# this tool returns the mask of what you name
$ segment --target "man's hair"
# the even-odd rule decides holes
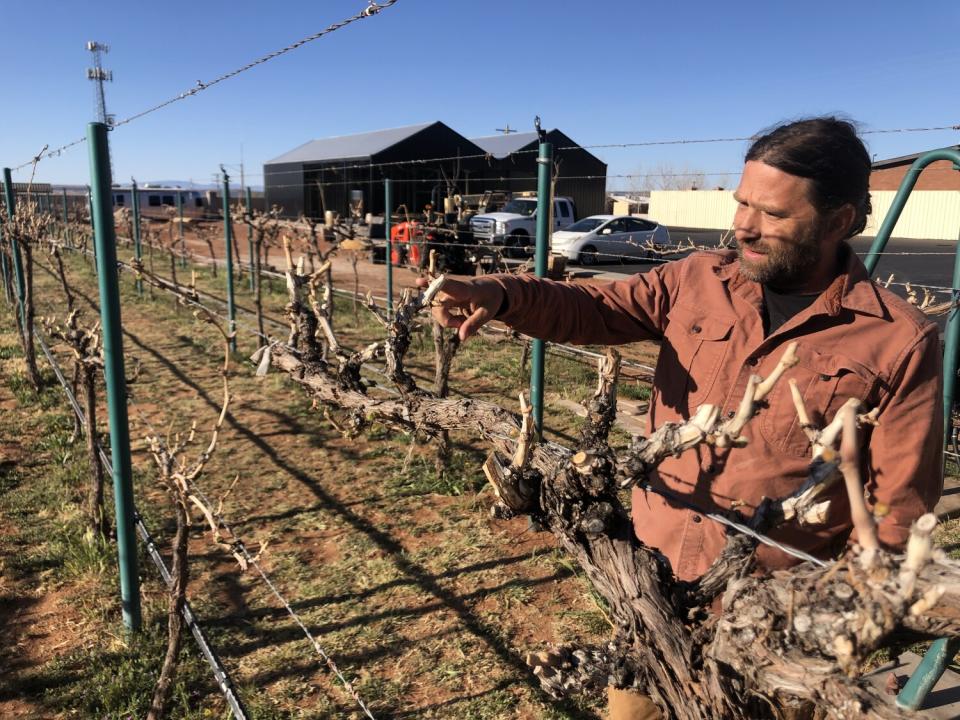
[[[787,122],[773,127],[755,139],[746,154],[745,161],[759,161],[795,176],[811,179],[812,187],[811,203],[821,212],[835,210],[847,204],[852,205],[857,213],[844,238],[854,237],[864,229],[867,217],[872,211],[869,190],[871,167],[870,157],[853,123],[831,116],[826,116]]]

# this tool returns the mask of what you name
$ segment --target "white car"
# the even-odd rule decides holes
[[[569,261],[589,266],[606,261],[621,261],[628,258],[646,259],[655,255],[654,250],[670,244],[670,237],[667,228],[652,221],[627,215],[594,215],[583,219],[552,235],[551,253],[566,256]]]

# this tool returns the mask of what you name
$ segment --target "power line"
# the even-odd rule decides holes
[[[616,143],[596,143],[557,147],[555,151],[602,149],[623,149],[643,147],[741,142],[757,139],[758,135],[712,138],[687,138]],[[491,152],[473,154],[414,159],[376,163],[342,163],[325,169],[350,170],[358,170],[382,167],[397,167],[417,165],[448,161],[457,161],[471,159],[485,159],[489,162],[496,159]],[[879,129],[861,131],[859,135],[933,132],[944,131],[960,131],[960,124],[939,126]],[[215,83],[239,73],[242,69],[220,77],[204,86],[194,88],[138,114],[117,122],[117,125],[128,123],[135,119],[197,93]],[[48,158],[60,155],[61,151],[86,140],[82,138],[43,154],[41,158]],[[515,151],[512,155],[532,154],[539,151],[533,149]],[[32,160],[13,168],[19,170],[32,164]],[[397,0],[381,3],[380,8],[394,4]],[[736,174],[740,173],[725,172],[723,173],[702,173],[706,175]],[[249,65],[251,67],[267,60],[262,58]],[[301,171],[280,171],[274,174],[296,173]],[[354,16],[348,22],[356,21]]]
[[[237,76],[255,67],[287,53],[353,23],[375,15],[384,9],[393,5],[399,0],[381,0],[377,2],[368,0],[368,6],[360,12],[339,22],[334,23],[320,31],[254,60],[236,69],[205,82],[198,80],[195,86],[175,96],[114,123],[111,128],[120,127],[182,100],[191,97],[220,83]],[[84,137],[61,146],[42,155],[38,159],[50,158],[60,155],[62,151],[86,141]],[[19,170],[33,164],[36,160],[31,160],[13,169]]]

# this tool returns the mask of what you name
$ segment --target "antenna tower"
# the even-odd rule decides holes
[[[95,41],[89,41],[86,45],[87,50],[91,52],[93,59],[93,67],[87,69],[87,78],[95,83],[96,116],[98,121],[112,127],[115,117],[107,113],[104,89],[104,82],[112,82],[113,78],[112,71],[102,69],[102,56],[109,52],[109,46]]]

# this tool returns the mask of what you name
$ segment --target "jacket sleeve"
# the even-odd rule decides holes
[[[486,281],[498,283],[505,291],[505,306],[496,318],[519,332],[548,341],[566,343],[616,345],[641,340],[661,339],[667,323],[667,315],[675,298],[687,259],[664,264],[647,273],[639,273],[627,279],[599,285],[584,285],[540,279],[533,276],[499,275],[489,277]]]
[[[873,429],[867,456],[867,489],[876,514],[881,516],[878,526],[879,539],[886,547],[901,548],[908,537],[911,524],[922,514],[932,511],[942,493],[943,406],[941,358],[937,328],[931,323],[905,353],[899,368],[892,379],[892,390],[887,405],[881,408],[878,426]]]

